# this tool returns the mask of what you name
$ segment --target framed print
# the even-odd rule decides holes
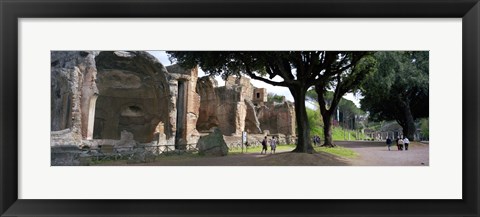
[[[1,31],[0,151],[1,155],[0,188],[2,216],[147,216],[282,216],[374,216],[478,216],[479,170],[478,128],[480,11],[478,0],[454,1],[305,1],[129,1],[6,1],[1,1],[2,26]],[[394,70],[406,72],[399,78],[410,78],[409,82],[418,82],[426,88],[415,88],[420,113],[427,112],[427,131],[432,145],[412,144],[401,137],[421,139],[417,132],[394,130],[360,132],[381,146],[377,151],[385,159],[390,148],[382,145],[392,137],[401,138],[394,161],[373,159],[335,161],[334,154],[302,153],[301,157],[280,160],[274,150],[308,152],[309,147],[299,144],[320,143],[317,138],[303,133],[302,114],[292,115],[301,104],[287,104],[285,97],[279,102],[269,102],[268,88],[259,88],[242,77],[236,80],[226,78],[225,87],[212,87],[214,81],[207,77],[199,82],[197,74],[218,72],[217,68],[247,73],[248,77],[286,86],[293,99],[306,98],[298,92],[306,85],[318,87],[318,92],[339,89],[346,74],[340,74],[327,84],[321,77],[337,71],[356,73],[382,64],[367,61],[369,55],[391,61],[405,61]],[[240,146],[230,141],[226,150],[237,150],[235,163],[200,160],[196,155],[180,164],[177,155],[162,165],[155,160],[160,154],[200,152],[211,154],[211,149],[198,146],[198,140],[208,140],[221,132],[224,138],[241,140]],[[337,58],[313,77],[302,77],[302,60],[318,55],[321,61]],[[343,128],[350,123],[346,112],[338,110],[333,122]],[[373,84],[387,84],[394,73],[368,77]],[[239,156],[246,156],[244,146],[259,152],[241,164]],[[330,164],[312,164],[312,157],[333,159]],[[213,63],[196,56],[203,52],[215,57]],[[404,83],[396,96],[411,94]],[[343,132],[343,138],[358,137],[360,133]],[[317,105],[328,110],[321,93]],[[292,63],[280,65],[270,59],[286,61],[291,57]],[[267,75],[284,77],[283,81],[265,79]],[[197,61],[186,70],[190,56]],[[161,59],[183,64],[169,66]],[[192,138],[197,135],[196,146],[190,147]],[[279,66],[291,68],[290,73],[280,70]],[[256,133],[269,138],[255,140]],[[227,65],[217,65],[226,56]],[[149,162],[147,153],[153,154],[153,161]],[[223,156],[224,149],[220,148],[215,151]],[[280,130],[269,125],[286,126]],[[70,151],[65,144],[75,144]],[[356,149],[363,156],[373,156]],[[361,91],[369,91],[366,83]],[[213,95],[219,99],[206,101]],[[263,152],[268,143],[269,154]],[[83,78],[83,85],[74,82]],[[331,104],[337,103],[333,94]],[[312,66],[307,72],[318,70]]]

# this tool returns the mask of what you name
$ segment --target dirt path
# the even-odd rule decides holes
[[[424,144],[412,144],[408,151],[397,151],[396,146],[392,146],[392,151],[388,151],[383,142],[358,141],[339,141],[335,144],[354,150],[360,155],[353,159],[347,159],[323,152],[313,154],[293,153],[286,151],[275,154],[260,155],[259,153],[233,154],[223,157],[187,157],[177,156],[157,159],[155,162],[135,164],[128,164],[124,161],[110,162],[102,164],[102,166],[123,166],[127,165],[132,166],[419,166],[428,165],[429,162],[428,145]]]
[[[100,165],[103,166],[123,166],[127,165],[132,166],[320,166],[343,165],[348,165],[346,160],[327,153],[322,152],[313,154],[293,153],[287,151],[274,154],[261,155],[257,153],[239,154],[234,154],[223,157],[194,157],[186,158],[178,157],[159,159],[154,162],[134,164],[128,164],[124,161],[108,162]]]

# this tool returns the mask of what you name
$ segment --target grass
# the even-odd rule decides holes
[[[332,137],[334,141],[338,141],[351,140],[353,141],[358,140],[364,140],[369,138],[364,134],[360,132],[355,132],[357,131],[353,130],[344,129],[340,127],[332,127]],[[324,137],[323,127],[321,126],[312,126],[311,129],[310,134],[311,136],[316,135],[320,136],[322,140],[326,137]]]
[[[344,129],[340,127],[332,127],[332,134],[333,140],[339,141],[348,140],[363,140],[367,138],[367,136],[366,135],[359,132],[358,133],[356,132],[357,131]],[[357,137],[358,134],[358,139]]]
[[[320,152],[320,151],[323,152],[329,153],[338,156],[348,158],[354,158],[358,156],[359,154],[356,152],[350,149],[339,146],[328,148],[330,147],[314,147],[315,151]]]
[[[291,151],[297,146],[293,145],[279,145],[275,148],[277,152],[282,151]],[[247,153],[260,153],[262,150],[262,146],[258,146],[256,147],[249,147],[247,151]],[[229,149],[229,154],[240,154],[242,153],[242,149],[238,148],[234,148],[236,149]],[[270,152],[270,147],[269,145],[267,146],[268,150],[267,154],[268,153]],[[243,151],[244,151],[245,154],[245,148]]]
[[[324,152],[335,155],[336,156],[348,158],[354,158],[360,155],[356,152],[350,149],[339,146],[337,146],[332,148],[322,147],[314,147],[314,150],[318,152]],[[293,144],[288,144],[290,145],[281,145],[277,146],[276,150],[277,152],[284,151],[291,151],[297,146]],[[262,149],[261,145],[256,147],[250,148],[249,148],[247,152],[248,153],[260,153]],[[230,149],[228,154],[241,154],[243,150],[239,149]],[[268,152],[266,153],[270,153],[270,146],[268,146]]]

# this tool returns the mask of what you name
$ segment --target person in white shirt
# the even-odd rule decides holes
[[[404,140],[401,138],[399,138],[398,142],[399,150],[404,150]]]
[[[277,143],[275,137],[272,137],[271,141],[270,139],[271,144],[270,142],[271,149],[271,153],[275,153],[276,145]]]
[[[404,143],[404,150],[408,150],[409,140],[406,136],[403,141]]]

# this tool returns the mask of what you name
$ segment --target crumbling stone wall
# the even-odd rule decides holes
[[[167,125],[165,134],[172,136],[168,113],[170,95],[168,90],[167,73],[165,67],[152,56],[145,52],[130,52],[109,51],[102,52],[96,57],[98,97],[96,101],[94,139],[111,139],[116,140],[120,139],[122,130],[132,133],[135,140],[142,143],[147,143],[153,140],[154,133],[157,126],[160,121]]]
[[[257,111],[258,117],[262,130],[269,130],[270,134],[274,134],[295,135],[295,112],[293,104],[291,102],[285,101],[284,103],[280,103],[270,102],[267,103],[263,106],[258,106]]]
[[[254,100],[253,95],[254,91],[259,88],[257,88],[251,84],[250,79],[242,76],[243,77],[237,77],[231,76],[226,79],[225,83],[225,87],[229,88],[230,89],[237,89],[240,93],[241,100],[245,100],[250,101]]]
[[[217,126],[224,135],[239,136],[243,130],[253,134],[268,132],[289,135],[295,135],[294,109],[292,103],[270,104],[266,103],[266,89],[256,88],[250,83],[250,79],[243,77],[229,77],[225,86],[219,87],[214,79],[208,77],[198,78],[198,69],[184,69],[177,65],[165,67],[155,58],[146,52],[106,51],[52,51],[51,56],[51,146],[69,146],[74,147],[124,144],[127,139],[129,144],[158,142],[158,144],[174,145],[178,148],[186,144],[195,144],[198,140],[200,131],[208,131]]]
[[[109,146],[117,148],[127,147],[131,148],[138,145],[157,144],[174,145],[179,148],[183,145],[196,143],[199,137],[196,127],[200,102],[200,98],[196,91],[198,68],[187,70],[175,65],[168,67],[169,71],[154,57],[147,52],[123,51],[51,51],[51,131],[52,165],[77,165],[80,148]]]
[[[266,103],[267,90],[263,88],[256,88],[250,83],[250,79],[243,77],[238,78],[234,77],[229,77],[226,81],[224,87],[219,87],[214,79],[208,77],[198,78],[197,87],[197,91],[201,96],[199,118],[197,122],[197,129],[200,131],[208,131],[214,127],[218,127],[224,135],[240,135],[243,130],[253,134],[261,133],[266,130],[276,134],[295,135],[295,115],[292,103],[287,102],[280,104]]]
[[[246,115],[246,110],[244,102],[243,104],[241,93],[241,87],[227,85],[219,88],[217,82],[212,78],[208,77],[198,78],[197,91],[200,96],[200,112],[199,119],[197,122],[197,129],[200,131],[208,131],[214,127],[218,127],[221,132],[225,135],[240,134],[244,127],[244,118]],[[242,121],[242,116],[243,118],[243,124]]]
[[[246,109],[247,109],[246,113],[245,122],[245,131],[250,134],[258,134],[262,133],[262,128],[261,130],[260,122],[258,118],[257,110],[255,106],[252,101],[246,100],[245,101]]]
[[[200,99],[199,114],[196,127],[198,131],[208,131],[214,127],[219,127],[219,119],[217,115],[218,102],[216,90],[218,88],[218,84],[216,80],[208,76],[204,76],[206,77],[198,78],[196,88],[196,92],[200,95]],[[220,129],[222,132],[224,130]]]
[[[241,87],[222,86],[215,89],[217,97],[217,103],[216,114],[219,121],[219,126],[218,126],[224,135],[240,135],[243,130],[245,126],[244,120],[246,115],[246,107],[241,94]]]
[[[217,126],[224,135],[240,135],[245,128],[245,119],[247,115],[247,106],[244,101],[245,99],[245,95],[251,96],[251,94],[246,94],[249,86],[239,85],[234,82],[227,81],[225,86],[219,87],[217,83],[213,78],[207,77],[203,77],[198,79],[197,91],[200,96],[199,118],[197,122],[197,129],[200,131],[208,131]]]
[[[174,140],[170,140],[169,144],[175,144],[180,145],[193,144],[197,142],[200,136],[196,127],[199,115],[200,101],[200,97],[196,90],[198,75],[198,68],[196,67],[192,69],[185,69],[175,64],[176,65],[167,66],[169,85],[170,85],[170,100],[171,104],[169,116],[172,124],[172,131],[175,136]]]
[[[88,130],[93,131],[93,123],[89,123],[92,119],[88,110],[90,106],[90,98],[98,92],[94,81],[96,76],[95,63],[95,57],[99,53],[95,51],[52,51],[51,56],[51,146],[67,145],[78,146],[82,143],[82,139],[89,137]]]
[[[267,90],[264,88],[255,88],[253,92],[253,95],[252,100],[254,104],[254,105],[259,106],[263,106],[266,101],[267,103]]]

